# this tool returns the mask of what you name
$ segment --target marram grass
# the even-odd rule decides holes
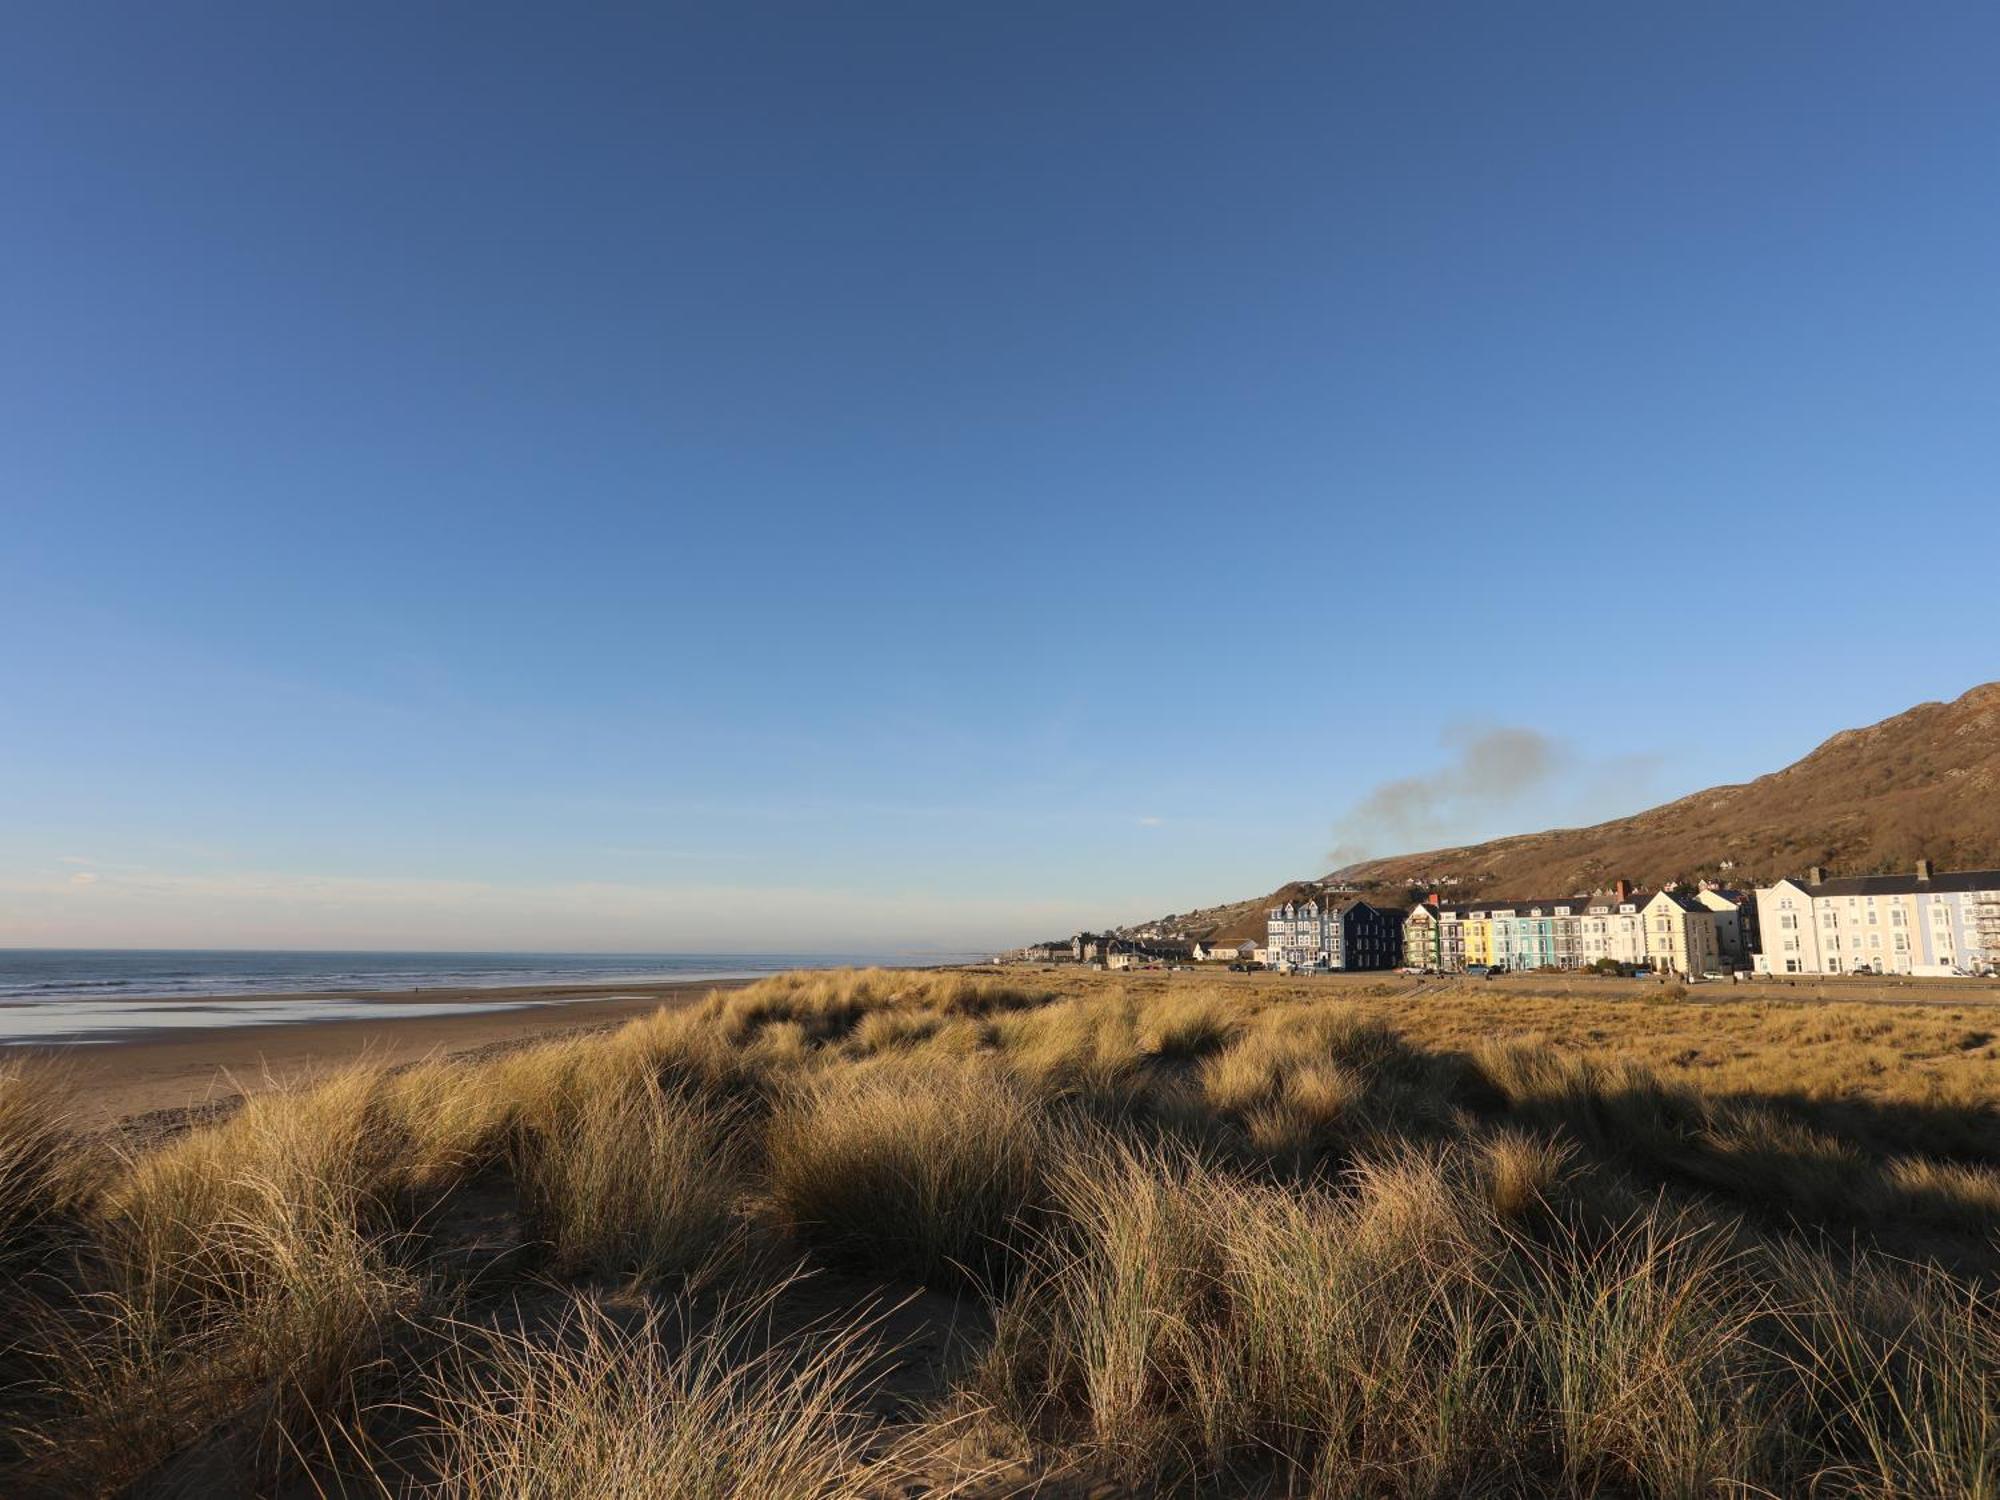
[[[0,1354],[0,1492],[25,1495],[854,1496],[1099,1492],[1289,1496],[2000,1497],[2000,1138],[1979,1018],[1853,1006],[1628,1005],[1443,985],[1397,1008],[1370,987],[870,971],[788,975],[584,1039],[261,1091],[231,1117],[135,1151],[75,1128],[59,1080],[13,1064],[0,1073],[0,1270],[9,1325]]]

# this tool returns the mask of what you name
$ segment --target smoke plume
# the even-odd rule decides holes
[[[1549,780],[1564,762],[1561,744],[1536,730],[1520,727],[1482,728],[1459,726],[1447,729],[1440,739],[1452,756],[1447,765],[1432,774],[1394,779],[1377,786],[1336,822],[1329,864],[1336,869],[1368,858],[1435,847],[1461,839],[1484,818]]]

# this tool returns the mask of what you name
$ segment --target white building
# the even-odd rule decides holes
[[[1399,912],[1354,898],[1318,900],[1310,897],[1302,901],[1290,901],[1267,911],[1267,949],[1272,967],[1309,972],[1324,970],[1376,970],[1392,968],[1401,963],[1403,952],[1403,918]]]
[[[1234,944],[1223,942],[1196,943],[1193,950],[1193,956],[1196,961],[1247,962],[1254,961],[1257,948],[1254,940],[1246,939]]]
[[[1604,959],[1635,966],[1643,965],[1647,960],[1642,900],[1621,879],[1612,891],[1584,898],[1577,942],[1577,967],[1587,968]]]
[[[1756,901],[1762,948],[1756,959],[1757,971],[1778,974],[1833,974],[1863,972],[1911,974],[1988,973],[2000,968],[2000,869],[1937,874],[1924,859],[1913,874],[1830,879],[1816,866],[1803,881],[1788,879],[1757,890]]]
[[[1273,967],[1291,970],[1315,970],[1333,967],[1332,956],[1340,947],[1337,915],[1332,907],[1310,899],[1298,902],[1288,902],[1267,912],[1267,947]]]

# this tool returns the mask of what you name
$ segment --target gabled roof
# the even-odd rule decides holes
[[[1641,906],[1649,906],[1659,900],[1664,899],[1682,911],[1707,915],[1711,910],[1693,896],[1683,892],[1662,890],[1654,893]]]

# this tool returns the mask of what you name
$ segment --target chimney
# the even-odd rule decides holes
[[[1425,904],[1435,907],[1440,906],[1440,894],[1436,891],[1430,891],[1425,898]]]
[[[1917,860],[1916,867],[1916,878],[1923,883],[1931,880],[1933,875],[1933,865],[1930,859],[1926,858]]]
[[[1823,884],[1825,879],[1825,870],[1823,866],[1816,865],[1808,868],[1807,877],[1807,885],[1816,886]]]
[[[1630,886],[1626,879],[1620,878],[1615,882],[1614,891],[1617,903],[1622,904],[1626,902],[1630,894]]]

